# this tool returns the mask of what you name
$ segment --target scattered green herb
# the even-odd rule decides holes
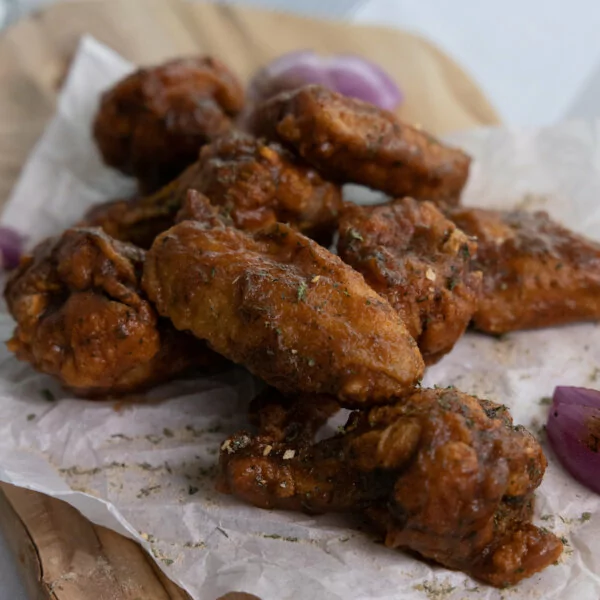
[[[297,289],[297,298],[298,302],[303,301],[306,295],[307,288],[307,284],[303,281],[299,285]]]

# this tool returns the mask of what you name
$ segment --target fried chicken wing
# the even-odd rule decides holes
[[[172,60],[156,67],[141,69],[122,80],[104,94],[93,127],[94,136],[105,163],[139,179],[142,193],[149,193],[171,181],[196,160],[200,147],[232,127],[232,119],[241,111],[244,101],[243,87],[231,71],[221,62],[211,57],[197,57]]]
[[[262,508],[278,508],[311,512],[343,511],[367,515],[385,535],[386,546],[409,549],[450,568],[462,570],[492,585],[501,586],[510,585],[541,570],[556,560],[562,551],[562,544],[553,534],[537,528],[531,522],[534,490],[540,485],[547,462],[539,443],[522,427],[514,427],[506,407],[472,397],[452,389],[419,390],[402,402],[352,413],[343,432],[313,445],[280,436],[278,427],[274,437],[266,430],[253,437],[243,431],[229,438],[221,446],[219,489]]]
[[[330,240],[342,202],[340,186],[321,179],[318,173],[275,143],[268,144],[240,132],[230,132],[202,148],[199,161],[187,169],[178,179],[151,196],[106,203],[94,208],[83,218],[82,226],[99,226],[116,239],[127,241],[144,248],[149,248],[157,235],[174,224],[175,216],[181,207],[189,188],[205,194],[213,204],[226,210],[237,228],[253,231],[278,222],[287,223],[310,236],[326,243]]]
[[[209,228],[201,223],[184,221],[157,237],[144,266],[143,287],[161,314],[170,318],[178,330],[189,330],[222,355],[242,365],[274,387],[284,392],[333,394],[348,404],[378,402],[408,392],[423,374],[423,362],[415,343],[392,307],[366,284],[361,276],[325,249],[288,226],[279,224],[251,235],[231,227]]]
[[[470,158],[460,150],[446,146],[420,129],[401,122],[391,113],[364,102],[341,95],[321,86],[312,85],[278,95],[258,107],[250,121],[250,127],[255,134],[279,141],[299,154],[328,178],[337,181],[362,184],[395,196],[410,196],[420,199],[456,204],[468,177]]]
[[[426,363],[432,364],[449,352],[467,327],[478,305],[481,286],[481,273],[470,269],[470,256],[475,254],[476,245],[430,202],[418,202],[409,197],[378,206],[361,206],[346,204],[339,222],[338,252],[342,259],[364,275],[366,282],[398,311],[411,334],[417,342]]]
[[[81,396],[116,395],[140,390],[170,378],[192,365],[210,365],[215,359],[213,353],[189,334],[178,332],[165,320],[158,318],[153,308],[140,290],[141,271],[145,253],[134,246],[114,241],[98,229],[70,229],[59,238],[49,239],[38,246],[31,257],[26,258],[7,283],[5,295],[9,309],[17,323],[13,338],[6,345],[21,360],[29,362],[38,370],[59,378],[65,386]]]
[[[310,237],[330,237],[336,223],[336,217],[342,205],[340,186],[324,180],[316,171],[275,143],[268,143],[239,132],[230,132],[202,149],[200,156],[197,190],[205,194],[214,204],[225,207],[230,213],[235,225],[243,230],[255,230],[279,222],[288,223]]]
[[[473,263],[475,269],[483,271],[483,296],[473,321],[476,328],[486,333],[499,334],[511,331],[559,325],[579,321],[600,319],[600,245],[572,232],[553,221],[546,212],[500,211],[471,208],[456,208],[448,212],[448,216],[464,231],[478,239],[478,250]]]

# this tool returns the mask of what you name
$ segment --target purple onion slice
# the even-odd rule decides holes
[[[328,57],[321,57],[309,50],[301,50],[282,55],[258,71],[251,80],[248,90],[248,98],[251,104],[265,100],[282,91],[295,89],[308,84],[319,84],[345,95],[368,102],[386,110],[393,110],[399,106],[403,99],[402,92],[388,74],[378,65],[357,55],[339,55]]]
[[[547,428],[548,439],[555,453],[567,471],[580,482],[600,495],[600,391],[576,387],[557,387],[553,397],[553,403],[548,417]]]
[[[0,226],[0,270],[9,270],[15,268],[19,263],[23,247],[23,236],[13,229]]]

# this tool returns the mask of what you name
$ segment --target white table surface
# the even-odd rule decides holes
[[[354,21],[397,26],[424,35],[457,60],[479,83],[506,123],[517,125],[544,125],[571,118],[600,116],[600,0],[504,0],[498,3],[477,0],[235,0],[249,4],[300,12],[315,17],[343,18]],[[0,535],[0,600],[28,600],[16,574],[16,566]],[[0,0],[0,23],[12,21],[54,0]]]

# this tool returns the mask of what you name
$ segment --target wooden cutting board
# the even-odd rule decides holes
[[[81,36],[88,32],[137,64],[152,64],[181,54],[213,53],[230,65],[246,81],[258,66],[287,51],[309,47],[321,53],[348,52],[361,54],[379,63],[399,82],[407,98],[398,115],[437,134],[498,123],[497,115],[480,90],[456,64],[430,43],[412,34],[380,27],[365,27],[217,4],[187,3],[180,0],[81,0],[52,6],[14,26],[0,36],[0,209],[6,200],[31,149],[53,113],[60,86]],[[68,505],[33,492],[0,485],[0,525],[6,533],[18,559],[31,597],[64,600],[180,600],[189,596],[166,579],[138,544],[90,523]],[[227,600],[255,598],[242,593],[227,595]]]

